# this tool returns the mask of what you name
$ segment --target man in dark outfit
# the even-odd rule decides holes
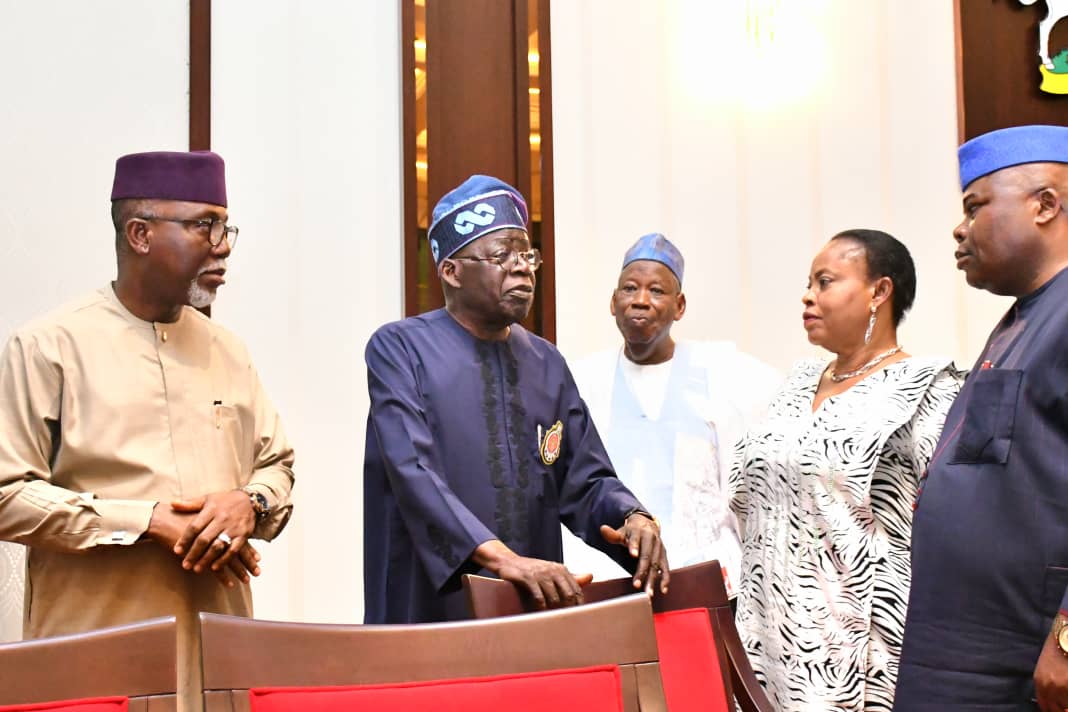
[[[948,416],[917,501],[913,527],[912,586],[894,709],[900,712],[1064,711],[1068,704],[1068,444],[1068,127],[1024,126],[995,131],[973,139],[959,149],[965,220],[954,230],[957,264],[971,286],[1017,299],[993,331]]]
[[[365,620],[369,623],[427,622],[468,617],[458,583],[463,572],[493,575],[519,584],[544,608],[579,603],[588,575],[576,577],[563,566],[560,523],[633,570],[635,588],[667,590],[669,573],[657,522],[619,481],[563,358],[552,345],[518,325],[531,308],[540,253],[529,245],[526,206],[516,189],[492,177],[473,176],[437,203],[428,235],[445,295],[446,308],[383,326],[373,335],[365,351],[371,404],[368,421],[364,474]]]

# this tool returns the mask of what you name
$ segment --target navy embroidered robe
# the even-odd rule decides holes
[[[480,573],[469,557],[479,544],[497,538],[521,555],[562,562],[560,522],[631,569],[635,566],[624,548],[605,544],[599,532],[599,525],[621,526],[625,513],[641,505],[615,475],[605,449],[561,355],[551,344],[514,324],[504,342],[481,341],[462,328],[443,309],[383,326],[370,338],[365,355],[371,404],[367,427],[364,473],[364,561],[365,623],[427,622],[468,617],[459,584],[462,573]],[[562,426],[558,458],[548,465],[539,447],[558,420]]]

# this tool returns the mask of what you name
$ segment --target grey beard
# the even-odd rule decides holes
[[[191,283],[187,295],[189,305],[195,308],[202,308],[211,304],[214,300],[216,296],[216,291],[210,291],[200,286],[196,278]]]

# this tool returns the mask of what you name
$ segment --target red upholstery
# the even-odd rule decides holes
[[[598,666],[589,668],[423,682],[333,687],[295,688],[262,688],[249,690],[251,712],[347,712],[351,710],[373,710],[377,712],[412,712],[432,709],[436,712],[470,712],[507,710],[511,712],[542,712],[547,709],[573,709],[585,712],[623,712],[620,672],[617,666]]]
[[[723,677],[720,673],[721,667],[707,608],[697,608],[657,613],[654,618],[665,698],[671,712],[687,712],[691,711],[714,712],[729,710]]]
[[[128,708],[128,697],[107,697],[105,698],[97,698],[24,704],[4,706],[0,706],[0,712],[34,712],[38,711],[59,712],[125,712]]]

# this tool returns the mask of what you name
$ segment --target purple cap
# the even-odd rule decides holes
[[[204,203],[227,207],[224,160],[216,153],[209,151],[175,152],[158,151],[125,155],[117,159],[111,201],[130,198],[174,200]]]

